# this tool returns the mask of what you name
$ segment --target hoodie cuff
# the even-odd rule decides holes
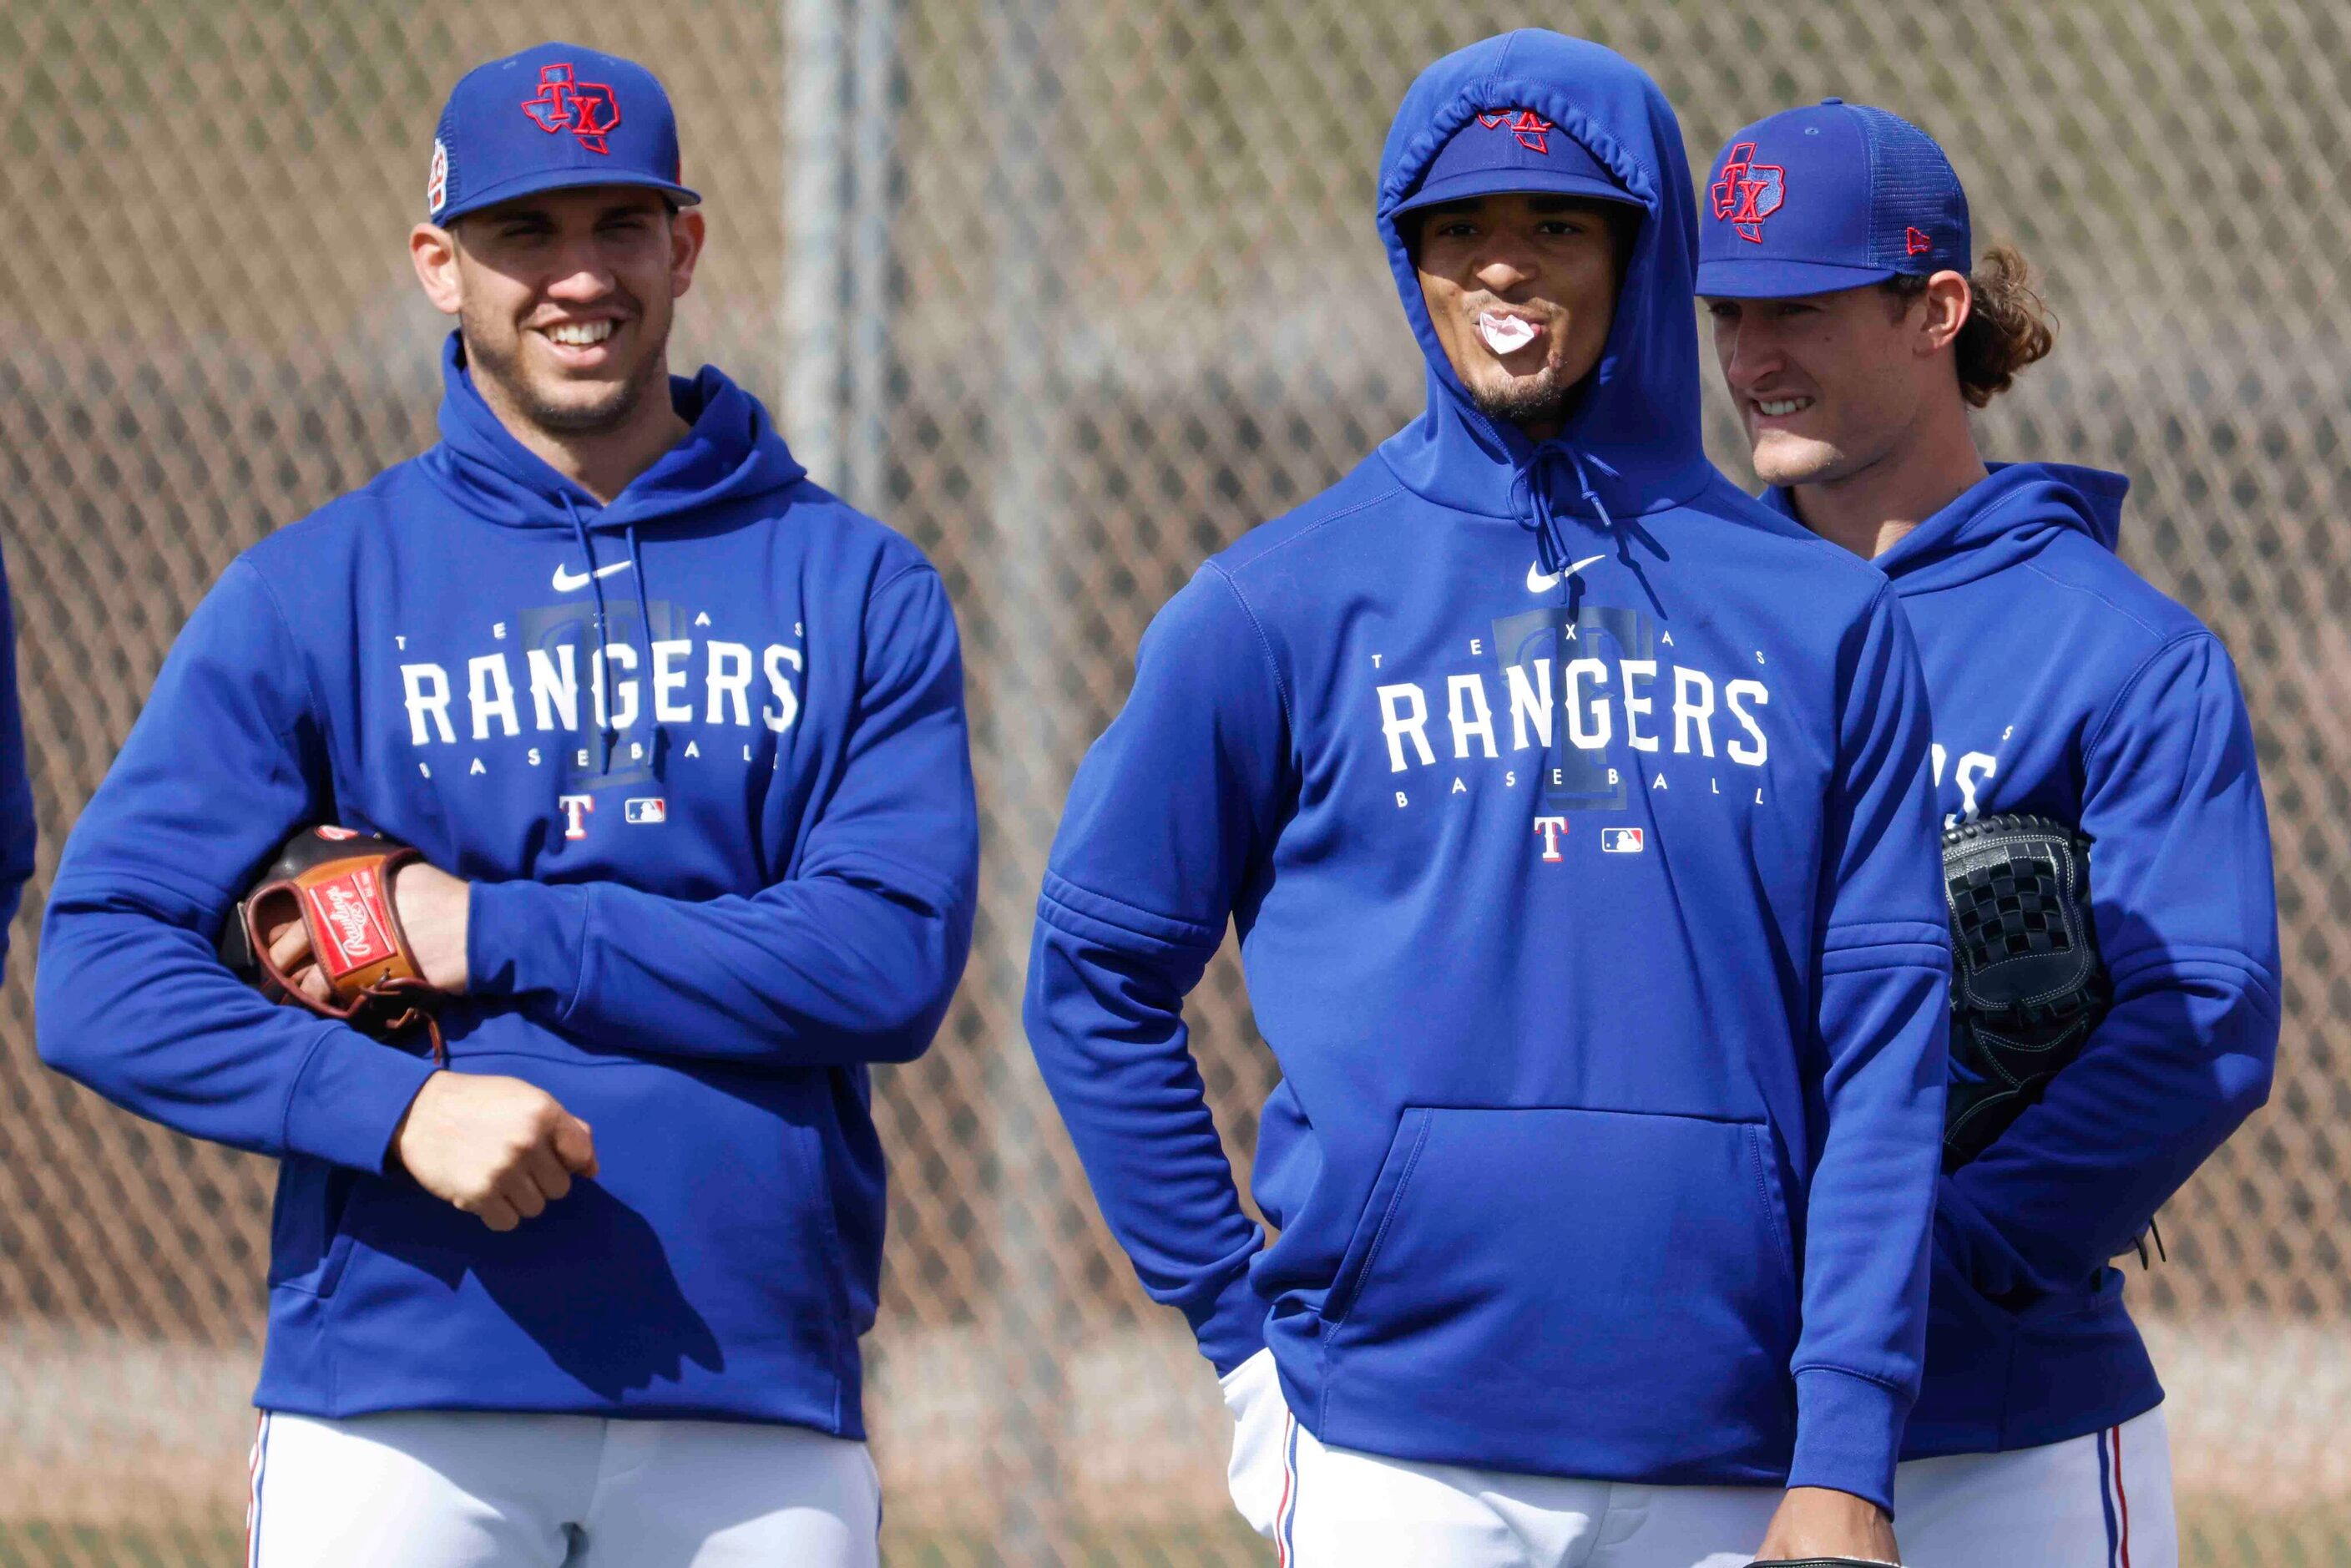
[[[287,1151],[380,1175],[384,1171],[392,1135],[427,1079],[437,1070],[433,1061],[369,1039],[338,1023],[323,1031],[298,1076],[286,1110],[283,1141]]]
[[[1199,1312],[1187,1312],[1200,1349],[1222,1379],[1266,1347],[1265,1326],[1268,1305],[1257,1293],[1250,1281],[1248,1261],[1262,1248],[1264,1237],[1259,1230],[1247,1258],[1221,1291]]]
[[[1788,1486],[1826,1488],[1855,1495],[1891,1511],[1895,1467],[1913,1395],[1841,1369],[1815,1365],[1797,1371],[1797,1433]]]
[[[568,1013],[580,987],[590,889],[581,886],[557,886],[520,880],[502,883],[475,882],[470,884],[467,941],[468,994],[504,998],[535,991],[552,994]]]

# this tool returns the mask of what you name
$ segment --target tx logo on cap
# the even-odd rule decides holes
[[[1549,150],[1546,133],[1557,128],[1553,123],[1546,120],[1531,110],[1505,110],[1479,112],[1479,123],[1490,130],[1510,129],[1520,145],[1537,153],[1548,155]]]
[[[1719,220],[1729,220],[1741,238],[1761,244],[1761,223],[1783,205],[1785,191],[1784,167],[1753,162],[1754,142],[1738,142],[1729,151],[1720,177],[1710,188],[1713,215]]]
[[[610,154],[606,136],[621,124],[621,113],[613,89],[605,84],[575,80],[575,68],[568,62],[541,67],[538,93],[519,105],[535,124],[551,135],[569,128],[586,149],[601,154]]]

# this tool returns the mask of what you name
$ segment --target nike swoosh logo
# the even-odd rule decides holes
[[[1604,553],[1577,560],[1559,573],[1544,574],[1540,571],[1540,562],[1531,563],[1526,581],[1528,591],[1531,593],[1542,593],[1555,588],[1563,577],[1573,575],[1586,567],[1604,559]]]
[[[556,569],[553,579],[553,589],[559,592],[569,592],[587,586],[593,579],[606,577],[629,568],[631,561],[623,560],[598,570],[591,573],[572,574],[560,566]]]

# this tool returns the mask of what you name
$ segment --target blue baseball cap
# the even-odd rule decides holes
[[[1896,276],[1971,269],[1971,234],[1965,193],[1943,150],[1921,130],[1889,112],[1830,98],[1816,106],[1787,110],[1753,123],[1734,135],[1712,165],[1712,180],[1702,193],[1697,292],[1704,297],[1771,298],[1835,292],[1878,283]]]
[[[549,42],[473,69],[454,87],[437,126],[427,190],[428,219],[444,225],[470,212],[525,195],[565,188],[612,185],[639,186],[661,191],[681,205],[699,203],[699,193],[684,186],[676,123],[668,97],[653,74],[633,62],[583,47]]]
[[[1417,188],[1393,211],[1395,215],[1436,204],[1497,193],[1545,193],[1642,205],[1575,140],[1531,109],[1510,108],[1480,111],[1453,134],[1432,160]]]

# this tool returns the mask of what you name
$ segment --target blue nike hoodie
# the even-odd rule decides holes
[[[414,1407],[735,1417],[862,1435],[858,1336],[872,1319],[883,1218],[883,1164],[868,1109],[867,1063],[918,1056],[942,1017],[967,952],[977,855],[957,643],[943,584],[914,547],[808,481],[755,400],[712,369],[671,386],[690,434],[605,507],[519,445],[482,402],[452,338],[439,445],[256,545],[230,566],[183,629],[124,748],[70,837],[48,905],[37,992],[39,1048],[50,1063],[129,1108],[189,1134],[280,1157],[259,1406],[330,1417]],[[505,1235],[385,1170],[388,1143],[431,1062],[249,990],[213,954],[223,917],[293,827],[320,821],[385,831],[471,883],[470,990],[444,1011],[453,1070],[527,1079],[592,1125],[602,1173]]]
[[[1947,822],[2003,812],[2037,812],[2087,831],[2094,924],[2116,987],[2113,1009],[2045,1093],[1974,1161],[1940,1181],[1926,1381],[1907,1435],[1905,1457],[2003,1450],[2053,1443],[2118,1424],[2158,1405],[2162,1390],[2124,1304],[2124,1273],[2110,1265],[2165,1201],[2267,1095],[2280,1024],[2280,964],[2271,849],[2252,728],[2227,650],[2190,613],[2156,591],[2114,554],[2126,479],[2084,467],[2004,464],[1875,559],[1894,582],[1917,638],[1931,696],[1936,789]],[[1765,498],[1792,517],[1784,491]]]
[[[1153,1297],[1181,1308],[1219,1373],[1270,1345],[1290,1406],[1322,1441],[1398,1458],[1594,1479],[1833,1486],[1884,1502],[1918,1374],[1941,1098],[1948,962],[1928,779],[1925,688],[1886,580],[1736,491],[1703,457],[1692,291],[1695,220],[1678,125],[1650,78],[1612,51],[1543,31],[1516,31],[1446,57],[1415,82],[1386,140],[1378,223],[1427,371],[1427,410],[1324,494],[1214,557],[1159,613],[1143,642],[1131,695],[1075,779],[1042,890],[1025,1006],[1029,1038],[1112,1226]],[[1585,146],[1645,207],[1604,357],[1559,439],[1540,444],[1476,409],[1437,344],[1395,213],[1448,136],[1483,110],[1526,108]],[[1188,1051],[1181,1007],[1233,921],[1256,1016],[1284,1076],[1263,1109],[1253,1188],[1278,1241],[1246,1218]]]

